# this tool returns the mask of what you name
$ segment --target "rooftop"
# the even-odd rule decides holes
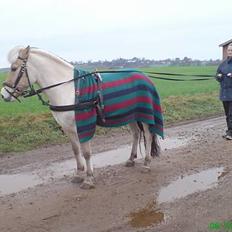
[[[219,45],[219,47],[223,47],[229,44],[230,43],[232,43],[232,39],[229,40]]]

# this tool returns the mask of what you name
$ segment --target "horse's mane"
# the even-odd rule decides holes
[[[8,60],[11,64],[15,62],[16,61],[20,50],[24,48],[23,46],[17,46],[15,47],[9,51],[8,56]]]
[[[56,62],[57,63],[65,65],[72,66],[69,62],[62,58],[58,56],[44,50],[37,48],[32,48],[31,51],[32,53],[44,55],[49,58],[50,58]]]
[[[39,48],[33,47],[29,48],[31,49],[30,52],[33,53],[43,55],[53,60],[57,63],[65,65],[72,66],[69,62],[62,58],[51,53],[46,51]],[[22,46],[17,46],[10,50],[10,52],[8,54],[8,60],[11,64],[16,61],[20,50],[26,48]]]

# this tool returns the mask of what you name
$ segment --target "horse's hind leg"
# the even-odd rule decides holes
[[[130,123],[129,126],[132,132],[133,137],[133,141],[131,153],[130,158],[127,160],[126,165],[127,167],[131,167],[134,166],[134,159],[137,158],[137,150],[140,134],[140,130],[137,124],[138,123]]]
[[[151,156],[151,152],[152,140],[153,136],[149,130],[149,126],[148,125],[143,123],[144,132],[145,142],[144,140],[145,146],[145,155],[144,166],[145,170],[150,170]]]

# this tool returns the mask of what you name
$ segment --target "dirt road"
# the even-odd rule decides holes
[[[81,190],[79,185],[70,183],[75,168],[70,145],[51,146],[17,155],[4,155],[0,160],[0,232],[115,232],[146,231],[173,232],[194,232],[217,231],[232,231],[232,141],[226,141],[221,137],[225,128],[224,117],[212,119],[174,127],[166,129],[167,143],[161,143],[163,148],[162,155],[152,161],[151,173],[142,173],[142,160],[138,160],[135,167],[127,168],[121,163],[129,157],[128,148],[126,144],[130,142],[130,138],[127,133],[120,135],[116,133],[106,139],[104,136],[96,138],[93,144],[94,153],[99,153],[94,156],[96,183],[96,188],[92,190]],[[114,153],[108,152],[100,153],[108,149],[114,149]],[[124,145],[119,149],[115,150],[120,145]],[[124,157],[117,160],[117,156]]]

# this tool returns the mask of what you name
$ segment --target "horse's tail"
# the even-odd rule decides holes
[[[146,140],[143,126],[141,122],[137,122],[137,124],[140,130],[139,141],[140,154],[142,154],[141,143],[141,139],[143,136],[144,142],[144,146],[146,150]]]
[[[158,142],[158,139],[156,134],[152,134],[152,138],[151,149],[150,154],[152,158],[153,156],[153,158],[160,155],[160,146]],[[146,139],[143,126],[141,122],[137,122],[137,124],[140,130],[140,139],[139,146],[141,143],[141,138],[143,135],[144,141],[144,145],[146,150]],[[140,153],[141,151],[141,145],[140,147]]]

